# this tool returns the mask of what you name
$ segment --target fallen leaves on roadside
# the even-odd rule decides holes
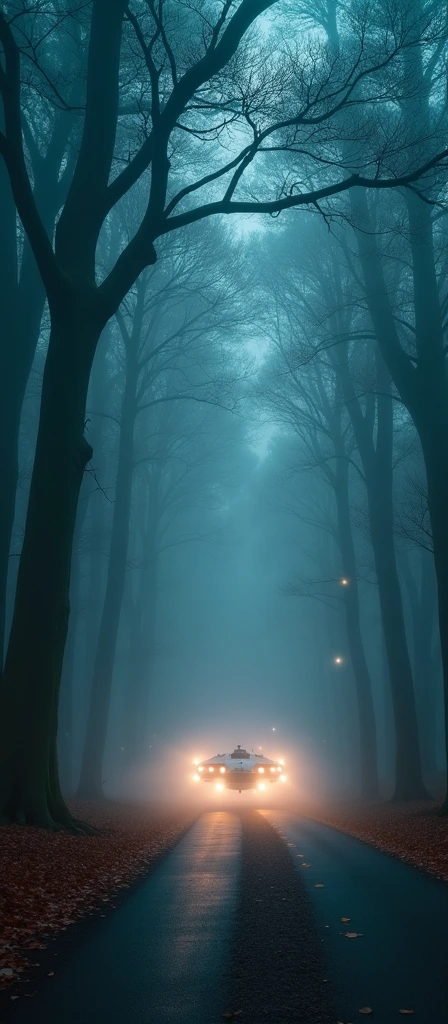
[[[350,939],[354,939],[359,937],[363,937],[363,933],[351,932],[348,932],[344,933],[340,933],[342,934],[346,937]]]
[[[366,1007],[360,1008],[359,1013],[366,1015],[372,1014],[373,1012],[372,1008],[367,1006]]]
[[[317,888],[323,888],[325,887],[323,883],[316,883],[314,887]]]
[[[414,1014],[414,1010],[410,1009],[400,1009],[399,1012],[400,1014],[405,1015],[410,1015]]]
[[[439,816],[437,803],[412,802],[401,805],[389,803],[370,805],[355,804],[307,805],[303,808],[307,815],[320,822],[352,836],[437,877],[448,881],[448,817]]]
[[[345,924],[350,923],[351,919],[352,918],[346,917],[341,917],[341,922]]]
[[[108,903],[119,890],[125,888],[147,871],[153,861],[176,841],[192,820],[184,816],[176,815],[154,818],[146,808],[133,808],[108,803],[104,805],[78,805],[73,809],[76,816],[88,821],[101,830],[98,835],[82,837],[63,832],[52,832],[31,827],[5,826],[0,831],[0,990],[9,988],[33,965],[30,951],[47,949],[47,938]]]
[[[301,866],[304,868],[310,868],[312,864],[303,862]]]

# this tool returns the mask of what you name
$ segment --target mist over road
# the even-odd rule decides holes
[[[400,1009],[413,1010],[416,1020],[438,1022],[448,1019],[448,998],[444,979],[447,959],[448,887],[354,839],[283,809],[204,812],[179,843],[116,911],[81,941],[66,964],[61,962],[33,1000],[18,999],[7,1016],[18,1024],[98,1024],[219,1024],[228,1013],[243,1024],[323,1024],[361,1020],[360,1009],[371,1006],[375,1021],[387,1024],[400,1020]]]

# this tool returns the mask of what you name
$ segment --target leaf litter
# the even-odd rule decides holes
[[[306,805],[304,809],[307,816],[348,834],[388,854],[408,863],[433,876],[448,882],[448,818],[438,815],[439,804],[435,802],[412,802],[401,805],[388,803],[365,806],[357,803],[341,805]]]
[[[156,816],[147,808],[127,807],[115,803],[83,804],[72,806],[73,814],[100,829],[98,835],[84,836],[13,825],[0,829],[0,991],[10,988],[32,967],[37,967],[29,953],[47,948],[48,940],[59,931],[64,931],[76,921],[100,909],[114,908],[113,897],[147,872],[153,862],[164,852],[171,848],[193,820],[181,815]]]

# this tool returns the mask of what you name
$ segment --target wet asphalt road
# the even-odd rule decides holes
[[[237,898],[240,863],[241,824],[238,817],[224,812],[203,814],[176,847],[114,913],[81,945],[32,1000],[18,1000],[9,1019],[37,1024],[205,1024],[222,1016],[224,975],[230,940],[230,925]]]
[[[289,844],[290,853],[302,874],[314,907],[318,927],[324,942],[329,975],[337,983],[337,1019],[345,1023],[371,1019],[377,1024],[393,1024],[405,1019],[400,1009],[414,1010],[413,1020],[428,1024],[448,1024],[448,885],[420,874],[416,869],[390,857],[350,837],[318,823],[273,811],[265,815]],[[358,939],[345,938],[346,931],[361,933]],[[360,1015],[359,1009],[370,1006],[373,1015]],[[340,921],[341,917],[351,918],[346,926]],[[298,866],[304,861],[310,868]]]
[[[243,1011],[234,1019],[242,1024],[316,1024],[329,1021],[353,1022],[371,1019],[378,1024],[393,1024],[404,1019],[400,1009],[414,1010],[413,1020],[426,1024],[448,1024],[448,887],[332,829],[283,811],[249,812],[247,816],[220,811],[203,814],[177,846],[105,922],[85,939],[32,1000],[16,1000],[7,1019],[22,1024],[218,1024],[229,1007]],[[372,1017],[359,1013],[363,1007],[372,1007]],[[358,938],[345,938],[346,931],[359,933]],[[345,926],[340,917],[351,918]]]

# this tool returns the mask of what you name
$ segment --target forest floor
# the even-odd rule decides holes
[[[27,986],[26,996],[33,993],[31,968],[43,967],[49,976],[54,975],[56,962],[51,960],[51,942],[54,937],[88,916],[104,917],[126,894],[126,890],[150,869],[161,856],[173,847],[193,821],[194,815],[172,811],[166,814],[154,808],[109,804],[77,804],[70,807],[75,815],[99,829],[99,835],[81,837],[62,832],[52,833],[41,829],[10,826],[0,829],[0,991],[11,990],[11,999],[17,998],[17,983],[23,981]]]
[[[300,808],[307,816],[371,845],[384,852],[408,863],[448,883],[448,818],[438,816],[439,803],[433,802],[403,804],[386,803],[373,805],[345,804],[331,804]]]

